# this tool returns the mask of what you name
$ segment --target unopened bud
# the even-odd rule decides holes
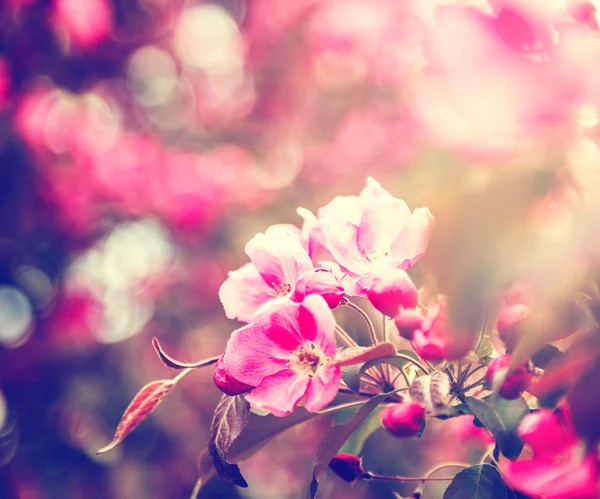
[[[401,337],[412,341],[415,332],[421,328],[424,320],[422,315],[418,310],[413,308],[414,309],[403,309],[395,318],[395,323]]]
[[[396,316],[401,308],[416,308],[418,301],[418,290],[406,272],[398,269],[390,269],[382,273],[374,279],[367,292],[367,296],[374,307],[385,315],[392,317]]]
[[[362,466],[361,459],[354,455],[350,454],[338,454],[330,461],[329,466],[337,475],[345,481],[351,483],[357,480],[365,474]]]
[[[306,295],[317,294],[323,297],[327,303],[329,307],[333,309],[339,305],[344,295],[344,290],[330,270],[324,269],[315,269],[304,272],[296,283],[293,300],[301,303]]]
[[[233,396],[245,393],[253,389],[254,387],[239,381],[232,376],[227,370],[224,364],[224,353],[216,363],[213,378],[214,382],[218,389],[227,395]]]
[[[511,400],[519,398],[528,387],[532,378],[532,373],[527,364],[524,364],[509,372],[508,367],[511,361],[511,355],[507,354],[500,357],[493,359],[488,366],[486,374],[486,381],[489,388],[493,390],[497,381],[500,377],[505,376],[505,377],[497,393],[504,399]]]
[[[411,437],[416,435],[422,430],[425,419],[425,408],[421,404],[414,402],[404,402],[392,405],[385,408],[381,415],[381,422],[384,428],[396,437]]]

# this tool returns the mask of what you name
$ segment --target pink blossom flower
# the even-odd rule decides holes
[[[404,201],[394,197],[372,178],[368,178],[367,185],[358,196],[338,196],[318,211],[318,222],[313,229],[319,232],[322,243],[349,279],[356,284],[356,292],[351,294],[364,294],[372,280],[388,269],[397,269],[406,270],[416,263],[424,253],[428,244],[430,231],[433,223],[433,217],[427,208],[417,208],[412,212]],[[350,290],[343,281],[347,293]]]
[[[585,449],[584,444],[578,440],[572,426],[567,406],[565,404],[555,412],[548,409],[541,409],[526,416],[519,425],[518,434],[531,448],[534,454],[532,459],[520,460],[516,462],[506,461],[501,464],[501,470],[508,485],[515,489],[531,496],[546,499],[596,499],[600,494],[598,487],[598,464],[593,451]]]
[[[455,329],[452,325],[448,316],[447,305],[447,300],[445,296],[440,295],[436,304],[430,306],[427,314],[422,324],[420,329],[415,330],[412,339],[413,346],[417,354],[427,361],[437,362],[442,360],[455,359],[460,358],[468,352],[472,345],[472,336],[465,331]]]
[[[264,233],[258,234],[247,243],[245,250],[251,261],[237,270],[229,273],[228,277],[219,290],[219,296],[228,318],[251,323],[260,307],[277,298],[285,297],[295,301],[302,301],[306,295],[315,293],[322,295],[331,307],[337,306],[343,295],[343,289],[327,269],[314,269],[310,256],[303,245],[299,229],[289,225],[276,225],[271,227]]]
[[[277,416],[289,415],[304,397],[304,405],[310,411],[318,411],[330,403],[338,392],[342,370],[334,362],[336,351],[335,320],[331,311],[323,298],[317,295],[310,295],[300,304],[285,300],[278,300],[263,308],[259,314],[256,322],[235,331],[229,339],[223,361],[223,366],[231,378],[254,388],[245,397],[255,407],[269,411]]]
[[[405,271],[397,269],[390,269],[389,271],[376,277],[372,282],[367,291],[368,299],[375,308],[384,314],[391,317],[395,317],[401,308],[414,309],[418,303],[418,291],[413,282]]]

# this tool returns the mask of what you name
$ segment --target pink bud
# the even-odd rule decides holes
[[[224,363],[224,353],[216,363],[213,378],[214,382],[218,389],[227,395],[233,396],[245,393],[253,389],[254,387],[246,384],[235,379],[226,369]]]
[[[381,415],[381,422],[384,428],[396,437],[409,437],[417,435],[422,429],[425,419],[425,409],[422,405],[415,402],[404,402],[392,405],[385,408]]]
[[[486,374],[487,387],[492,388],[496,380],[501,376],[506,376],[498,392],[501,397],[508,400],[512,400],[520,397],[523,392],[527,389],[532,378],[532,374],[526,363],[513,370],[507,374],[509,365],[511,360],[511,355],[507,354],[500,357],[493,359],[488,366]]]
[[[416,287],[406,272],[398,269],[387,269],[374,278],[371,285],[367,291],[367,297],[376,309],[388,316],[393,317],[397,315],[400,308],[415,308],[418,303],[418,292]]]
[[[432,362],[438,362],[445,359],[445,347],[443,338],[432,335],[427,336],[421,329],[417,329],[413,335],[412,342],[416,353],[423,359]]]
[[[523,304],[513,304],[503,309],[499,315],[497,322],[497,328],[500,338],[505,344],[510,351],[515,348],[521,335],[519,327],[522,321],[524,321],[528,316],[530,312],[530,307]]]
[[[401,337],[412,341],[415,332],[421,328],[424,319],[421,313],[417,309],[411,308],[413,309],[403,309],[395,318],[395,323]]]
[[[300,277],[295,286],[295,290],[292,299],[297,302],[302,302],[307,295],[313,294],[317,294],[323,297],[330,308],[334,308],[338,306],[344,294],[344,290],[335,277],[332,272],[326,269],[313,269],[303,273]]]
[[[337,475],[345,481],[351,483],[364,475],[364,471],[362,467],[361,460],[357,456],[350,454],[338,454],[330,461],[329,466]]]

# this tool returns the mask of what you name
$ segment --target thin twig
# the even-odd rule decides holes
[[[355,340],[342,328],[340,326],[336,324],[335,330],[338,337],[349,347],[354,347],[358,346]]]
[[[488,313],[486,313],[484,318],[484,322],[482,326],[476,346],[474,351],[477,356],[479,356],[478,351],[481,345],[485,332],[487,328],[488,318]]]
[[[385,314],[381,314],[383,318],[382,327],[384,342],[390,342],[390,337],[389,330],[387,324],[387,318]],[[385,372],[386,380],[387,380],[391,382],[392,377],[391,376],[391,368],[389,364],[385,364]]]
[[[371,320],[365,312],[359,307],[353,303],[344,298],[341,302],[341,304],[346,306],[352,309],[358,313],[363,319],[367,325],[369,330],[369,334],[373,345],[380,343],[376,335],[375,329],[373,324]]]
[[[198,478],[195,484],[191,494],[190,499],[197,499],[197,497],[199,493],[202,486],[202,479],[200,478]]]
[[[404,482],[415,482],[438,481],[452,481],[455,477],[413,477],[393,476],[389,476],[370,473],[366,473],[363,479],[370,480],[376,479],[379,480],[395,481]]]
[[[429,374],[429,372],[420,362],[409,356],[401,353],[396,353],[395,357],[403,358],[404,359],[412,363],[421,369],[425,374]]]
[[[481,378],[476,382],[462,389],[463,392],[467,392],[467,391],[472,389],[485,383],[485,376]]]

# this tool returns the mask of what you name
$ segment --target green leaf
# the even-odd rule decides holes
[[[456,405],[443,407],[437,410],[436,414],[431,416],[441,420],[444,420],[468,414],[472,414],[471,409],[465,404],[460,403]]]
[[[345,422],[332,427],[325,435],[320,444],[317,454],[317,461],[313,471],[313,476],[310,485],[310,498],[315,499],[320,478],[328,466],[333,457],[336,455],[344,443],[352,434],[380,403],[384,401],[392,392],[388,392],[374,397],[369,400],[358,409],[358,411]]]
[[[411,361],[403,357],[393,356],[388,356],[369,361],[359,365],[346,366],[342,368],[342,378],[348,387],[357,393],[359,392],[361,376],[370,368],[383,364],[387,364],[395,366],[401,369]],[[399,353],[410,357],[417,361],[418,359],[414,353],[409,351],[400,351]]]
[[[508,458],[514,460],[519,456],[523,447],[523,443],[520,437],[516,433],[517,428],[521,420],[529,411],[527,404],[523,398],[508,401],[498,397],[494,399],[490,398],[486,400],[473,397],[466,397],[466,403],[479,422],[492,433],[497,443],[502,454]]]
[[[507,486],[496,468],[488,464],[472,466],[461,471],[455,476],[443,495],[443,499],[516,499],[520,496]]]

